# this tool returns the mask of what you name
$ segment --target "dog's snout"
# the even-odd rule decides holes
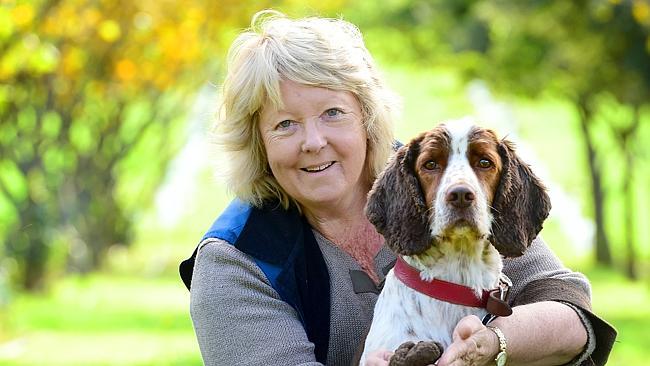
[[[474,202],[475,198],[475,194],[469,187],[462,185],[458,185],[451,188],[447,193],[445,198],[447,203],[457,208],[466,208],[470,206]]]

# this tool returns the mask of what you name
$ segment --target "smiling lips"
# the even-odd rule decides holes
[[[335,161],[331,161],[317,166],[313,166],[309,167],[301,168],[301,170],[312,173],[319,172],[324,170],[328,168],[333,165],[334,165]]]

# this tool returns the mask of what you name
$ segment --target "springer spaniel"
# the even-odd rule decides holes
[[[374,318],[365,343],[361,364],[365,364],[366,353],[380,348],[394,350],[404,342],[433,341],[443,348],[450,344],[452,331],[462,317],[473,314],[485,320],[491,315],[507,316],[512,312],[505,300],[509,281],[502,273],[502,256],[512,257],[521,255],[539,232],[550,209],[550,201],[544,187],[528,166],[514,153],[513,144],[505,140],[498,140],[494,132],[476,126],[468,119],[445,123],[421,135],[399,149],[384,171],[377,179],[369,196],[366,214],[398,257],[396,265],[388,274],[374,310]]]

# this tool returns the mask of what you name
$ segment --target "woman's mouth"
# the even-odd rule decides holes
[[[313,166],[302,168],[300,169],[306,172],[313,173],[320,172],[326,169],[335,164],[334,160],[317,166]]]

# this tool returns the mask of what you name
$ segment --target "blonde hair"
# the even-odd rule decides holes
[[[279,83],[284,78],[301,84],[351,92],[358,100],[361,107],[363,124],[367,132],[368,142],[365,171],[373,180],[383,168],[392,151],[393,134],[392,125],[397,99],[382,80],[356,26],[343,20],[314,17],[291,19],[276,11],[264,10],[254,15],[249,29],[241,33],[234,41],[228,53],[227,75],[223,85],[221,111],[212,133],[227,166],[222,167],[226,184],[237,197],[259,207],[267,200],[276,198],[286,209],[293,201],[271,174],[258,126],[260,111],[267,102],[278,108],[282,106]]]

